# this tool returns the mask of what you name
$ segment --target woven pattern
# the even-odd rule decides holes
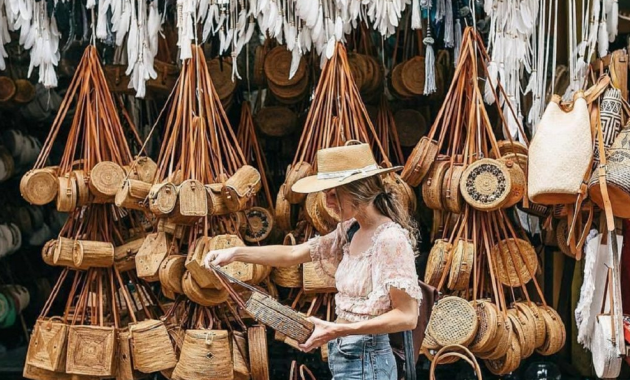
[[[528,283],[531,279],[533,273],[536,273],[538,266],[538,261],[534,247],[528,242],[521,239],[510,238],[501,241],[491,249],[491,255],[495,258],[496,270],[500,282],[506,286],[517,287]]]
[[[478,329],[474,339],[470,344],[470,349],[473,353],[486,351],[492,347],[493,339],[496,336],[499,326],[497,322],[497,310],[491,306],[488,301],[471,301],[470,303],[475,309],[479,323]]]
[[[514,371],[519,367],[521,359],[521,348],[516,334],[512,334],[510,338],[510,342],[508,347],[501,358],[492,360],[485,360],[485,363],[490,372],[498,376],[504,375]]]
[[[465,201],[474,208],[483,211],[492,211],[500,208],[507,202],[507,198],[511,191],[511,178],[506,166],[498,161],[491,159],[480,159],[472,164],[464,171],[460,184],[460,190]]]
[[[107,377],[112,376],[114,371],[116,336],[116,330],[112,327],[88,326],[70,326],[68,334],[68,342],[66,364],[66,372],[70,374]]]
[[[540,354],[546,356],[556,354],[564,345],[566,338],[566,332],[565,327],[560,317],[555,310],[547,306],[538,306],[546,326],[546,335],[544,343],[535,350]]]
[[[203,183],[195,180],[186,180],[179,186],[179,213],[183,216],[191,217],[193,221],[196,220],[200,217],[206,216],[208,211],[208,195]]]
[[[156,216],[167,215],[173,211],[177,202],[177,189],[172,183],[164,183],[163,184],[155,185],[152,189],[150,195],[150,209]]]
[[[472,242],[459,239],[452,254],[452,263],[450,267],[449,280],[447,285],[450,290],[466,290],[468,288],[473,267],[473,263],[475,254],[475,246]]]
[[[54,200],[57,195],[58,187],[56,172],[56,168],[43,168],[41,169],[35,169],[28,172],[23,176],[20,182],[20,190],[22,197],[30,203],[36,205],[44,205]]]
[[[436,158],[439,150],[437,141],[430,139],[426,137],[422,137],[419,142],[413,150],[406,163],[401,174],[401,176],[410,186],[415,187],[419,185],[425,177]]]
[[[509,309],[508,312],[508,319],[512,324],[513,330],[518,339],[521,350],[521,355],[523,359],[527,358],[533,354],[535,347],[534,348],[535,340],[535,335],[532,330],[532,326],[528,324],[528,320],[524,317],[521,319],[515,309]]]
[[[445,297],[438,302],[433,311],[428,326],[428,330],[435,340],[442,346],[454,344],[458,344],[466,346],[474,339],[478,326],[478,322],[475,309],[465,300],[458,297]]]
[[[426,268],[424,281],[431,286],[437,287],[443,274],[446,269],[446,266],[452,254],[452,245],[446,239],[439,239],[434,242],[434,244],[429,254]]]
[[[90,189],[96,198],[105,198],[114,197],[116,193],[122,186],[125,176],[125,172],[121,166],[111,161],[101,161],[93,167],[89,175],[90,178],[89,183]]]
[[[177,361],[166,327],[162,321],[154,320],[146,320],[130,326],[131,343],[133,355],[133,364],[135,369],[145,373],[150,373],[174,367]]]
[[[266,239],[270,234],[273,227],[273,218],[271,214],[268,210],[261,207],[252,207],[246,211],[247,225],[245,230],[244,239],[252,244]]]
[[[465,168],[462,164],[455,164],[450,166],[444,175],[442,187],[442,202],[446,211],[458,214],[462,212],[464,203],[460,190],[460,180]]]
[[[74,210],[77,204],[78,197],[76,185],[76,180],[74,176],[67,175],[62,177],[58,177],[57,181],[58,185],[58,193],[56,201],[56,205],[57,211],[62,212],[70,212]]]
[[[66,350],[66,346],[68,326],[64,323],[50,320],[38,319],[35,325],[31,339],[29,343],[26,361],[28,365],[51,371],[65,371]]]
[[[253,326],[248,329],[250,368],[251,376],[252,380],[264,380],[269,379],[269,366],[267,338],[266,331],[264,326]]]
[[[422,187],[422,196],[427,207],[434,210],[439,210],[443,209],[442,194],[442,187],[445,174],[450,166],[450,161],[441,160],[438,157],[438,161],[434,162],[424,180]]]
[[[603,137],[603,144],[606,149],[612,145],[621,129],[621,115],[622,109],[621,90],[614,88],[609,88],[605,93],[600,104],[600,118]],[[599,164],[599,138],[598,134],[595,134],[594,152],[593,159],[593,168],[597,167]]]
[[[246,380],[250,379],[249,362],[249,358],[247,336],[244,332],[234,331],[232,337],[232,346],[234,369],[234,376],[235,380]]]
[[[299,204],[303,202],[306,198],[306,194],[295,193],[291,190],[293,185],[299,180],[313,174],[313,167],[307,162],[301,161],[303,162],[299,162],[294,166],[288,168],[284,185],[284,196],[287,201],[292,204]]]
[[[546,327],[545,322],[540,312],[537,307],[534,303],[520,302],[515,304],[516,309],[526,316],[534,326],[535,336],[535,348],[541,346],[544,342],[546,335]]]
[[[312,333],[314,328],[313,324],[300,315],[294,310],[281,304],[270,297],[254,292],[247,302],[247,312],[253,316],[258,321],[275,330],[279,331],[283,334],[303,344]]]
[[[525,173],[518,162],[513,159],[505,157],[503,157],[497,160],[503,163],[508,169],[511,181],[511,189],[505,204],[501,207],[507,208],[512,206],[521,201],[525,194],[526,186],[526,178]],[[526,158],[524,167],[526,168]]]
[[[148,281],[159,281],[159,269],[162,262],[168,253],[170,243],[165,233],[160,232],[147,235],[135,258],[136,262],[136,268],[138,277],[143,278]]]
[[[186,333],[179,360],[176,365],[172,375],[172,380],[233,380],[234,376],[233,371],[232,353],[230,347],[228,332],[221,330],[191,330],[186,330]]]

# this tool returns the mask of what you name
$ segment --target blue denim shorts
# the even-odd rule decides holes
[[[389,342],[389,337],[386,333],[376,335],[354,335],[335,339],[328,343],[329,354],[328,359],[329,366],[334,380],[397,380],[397,371],[396,364],[393,352]]]

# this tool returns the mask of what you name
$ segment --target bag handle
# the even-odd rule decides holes
[[[459,345],[455,344],[453,345],[448,345],[441,348],[435,355],[430,368],[430,380],[436,380],[435,371],[441,359],[453,357],[457,357],[465,361],[472,366],[478,379],[483,379],[480,367],[474,355],[466,347]]]
[[[299,369],[300,371],[300,376],[302,380],[307,380],[305,375],[305,371],[308,374],[311,380],[316,380],[316,378],[312,372],[303,364],[301,364]]]

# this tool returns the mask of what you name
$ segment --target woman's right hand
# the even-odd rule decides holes
[[[219,266],[219,267],[227,265],[235,261],[236,249],[238,248],[236,247],[229,248],[211,251],[208,253],[204,259],[204,265],[207,269],[211,269],[211,266]]]

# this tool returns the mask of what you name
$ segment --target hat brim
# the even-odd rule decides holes
[[[401,170],[403,166],[394,166],[396,167],[378,169],[363,173],[359,173],[343,178],[320,179],[315,175],[303,178],[297,181],[291,188],[293,192],[306,194],[323,191],[344,185],[355,181],[373,176]]]

